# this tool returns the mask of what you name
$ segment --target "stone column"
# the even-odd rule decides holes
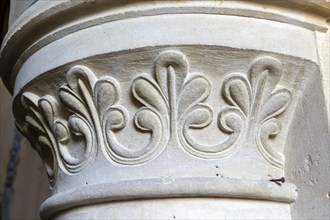
[[[0,62],[3,81],[15,97],[13,108],[17,126],[29,140],[44,162],[53,194],[41,207],[42,219],[97,219],[101,218],[120,219],[155,219],[260,218],[291,219],[290,204],[296,201],[299,191],[293,183],[295,178],[286,162],[294,165],[297,158],[292,153],[296,148],[307,149],[308,145],[295,146],[294,138],[305,133],[295,133],[292,127],[302,128],[298,122],[305,119],[297,116],[296,111],[311,111],[302,107],[306,88],[312,80],[318,93],[323,95],[322,82],[314,78],[321,76],[318,50],[315,33],[327,33],[326,17],[328,11],[327,6],[301,1],[252,1],[140,1],[134,0],[114,1],[38,1],[28,8],[11,27],[2,45]],[[327,130],[326,111],[322,108],[314,110]],[[318,144],[328,143],[325,136]]]

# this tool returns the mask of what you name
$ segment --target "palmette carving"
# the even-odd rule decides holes
[[[152,137],[150,143],[137,149],[130,148],[120,144],[116,137],[115,132],[122,129],[126,126],[128,119],[128,111],[118,104],[120,87],[118,83],[114,78],[105,76],[97,79],[94,73],[88,68],[81,66],[75,66],[67,73],[67,79],[69,86],[62,87],[59,91],[59,96],[61,100],[70,111],[75,114],[68,120],[74,120],[73,124],[84,129],[86,138],[86,156],[89,155],[89,157],[85,157],[84,163],[94,160],[97,150],[97,146],[100,146],[113,161],[123,164],[136,164],[145,162],[151,159],[160,152],[159,147],[163,139],[164,133],[163,127],[158,118],[154,113],[143,109],[136,114],[135,123],[139,130],[152,132]]]
[[[136,113],[134,120],[135,126],[140,130],[146,132],[150,132],[151,134],[150,142],[145,146],[134,146],[135,149],[122,145],[117,139],[115,133],[116,130],[121,129],[126,126],[127,114],[125,109],[117,107],[108,107],[103,116],[102,123],[104,134],[106,138],[107,148],[106,148],[108,153],[111,158],[118,163],[125,164],[136,164],[143,163],[152,159],[159,154],[166,143],[165,137],[166,135],[166,127],[161,120],[160,116],[156,111],[143,108]],[[99,94],[101,99],[105,99],[104,94]],[[101,102],[113,102],[111,97],[110,99]]]
[[[173,51],[167,51],[160,54],[155,64],[155,80],[146,74],[140,75],[134,80],[132,89],[134,97],[145,106],[140,110],[143,111],[146,109],[155,113],[165,128],[164,132],[167,137],[171,136],[172,138],[178,134],[178,129],[181,123],[191,112],[200,111],[206,114],[206,118],[198,122],[196,120],[194,125],[196,128],[205,126],[211,121],[212,115],[212,109],[206,105],[201,103],[203,101],[208,97],[211,89],[209,81],[203,76],[199,74],[192,74],[188,77],[189,68],[187,58],[181,52]],[[163,149],[165,146],[161,146]]]
[[[233,153],[251,136],[255,137],[257,147],[262,156],[271,164],[282,169],[284,163],[283,148],[271,146],[268,142],[269,138],[275,137],[281,130],[281,122],[274,117],[283,112],[291,102],[291,93],[286,89],[274,90],[281,77],[281,64],[276,59],[269,57],[263,57],[254,61],[248,72],[249,81],[244,74],[236,73],[229,74],[225,79],[222,88],[222,95],[231,106],[223,107],[218,116],[218,125],[222,131],[230,135],[227,139],[215,145],[205,145],[195,140],[189,133],[189,128],[200,129],[207,127],[212,121],[212,108],[202,103],[206,100],[210,93],[211,85],[205,77],[199,74],[193,74],[187,78],[189,68],[187,59],[182,53],[175,51],[168,51],[161,54],[158,58],[155,65],[155,80],[147,75],[143,75],[136,78],[133,84],[133,95],[150,110],[158,112],[163,123],[169,126],[171,137],[177,135],[184,149],[189,153],[195,156],[210,159],[220,158]]]
[[[43,97],[40,97],[30,92],[26,92],[22,94],[21,100],[22,104],[26,111],[25,121],[21,122],[16,120],[16,125],[23,134],[28,137],[33,147],[39,154],[45,166],[48,177],[51,185],[55,184],[58,166],[56,161],[58,157],[56,139],[53,133],[54,123],[54,119],[57,109],[56,101],[53,96],[47,95]]]
[[[241,73],[230,73],[224,80],[222,89],[222,93],[227,102],[232,106],[235,112],[239,111],[243,118],[247,127],[248,137],[254,137],[258,149],[262,156],[271,164],[279,168],[283,168],[284,162],[284,157],[283,152],[284,146],[271,146],[269,143],[269,138],[274,138],[281,130],[281,122],[275,117],[284,112],[291,103],[292,95],[286,88],[275,88],[280,80],[281,76],[281,63],[277,60],[271,57],[261,57],[254,61],[249,70],[247,76]]]
[[[75,66],[68,71],[67,76],[67,80],[68,84],[61,87],[58,92],[58,96],[65,107],[72,113],[67,120],[57,121],[55,133],[59,141],[59,152],[65,168],[72,173],[78,173],[94,161],[98,151],[97,146],[102,146],[102,132],[100,128],[100,121],[94,99],[94,86],[98,81],[93,72],[85,66]]]
[[[225,140],[214,145],[207,145],[200,143],[193,138],[189,133],[189,128],[203,128],[207,126],[211,123],[212,117],[210,113],[213,110],[205,108],[198,109],[192,108],[185,119],[181,121],[180,125],[181,131],[180,140],[185,149],[190,153],[198,157],[209,159],[214,159],[224,157],[229,155],[235,152],[242,144],[246,135],[247,131],[247,127],[242,119],[243,117],[240,111],[231,107],[227,107],[222,109],[218,116],[218,125],[221,130],[226,133],[231,134]]]
[[[282,168],[284,163],[283,146],[278,146],[269,140],[275,137],[281,130],[281,123],[277,117],[285,111],[291,103],[292,95],[287,89],[277,86],[281,76],[281,65],[279,61],[271,57],[262,57],[255,60],[246,74],[234,72],[225,76],[221,86],[221,95],[225,100],[228,105],[222,107],[217,117],[218,130],[227,134],[227,138],[214,145],[208,145],[193,137],[190,130],[202,129],[211,125],[214,117],[213,108],[205,103],[210,94],[211,84],[207,78],[201,74],[189,72],[189,63],[185,55],[178,51],[165,51],[159,55],[154,65],[154,76],[147,74],[140,74],[133,80],[131,89],[134,98],[143,105],[134,115],[133,122],[136,128],[140,131],[150,133],[149,142],[144,146],[133,145],[124,147],[117,138],[116,133],[120,130],[124,129],[129,122],[129,116],[127,110],[122,106],[118,104],[120,95],[120,85],[114,78],[107,76],[97,78],[91,69],[78,65],[71,68],[66,75],[67,84],[60,87],[56,96],[46,95],[41,97],[31,92],[23,92],[21,100],[23,105],[26,110],[24,122],[17,121],[17,125],[20,129],[29,139],[44,161],[51,184],[54,184],[58,167],[68,174],[78,173],[90,165],[95,159],[100,150],[111,160],[119,164],[128,165],[145,163],[157,157],[164,150],[171,139],[179,141],[185,151],[194,156],[206,159],[217,159],[233,153],[246,143],[254,143],[264,159],[275,167]]]

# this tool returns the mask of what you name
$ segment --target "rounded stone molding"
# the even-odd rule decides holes
[[[55,214],[53,210],[63,211],[73,206],[117,200],[115,195],[106,200],[102,196],[108,190],[100,191],[100,195],[94,193],[95,199],[88,195],[90,185],[100,188],[107,187],[125,186],[127,181],[135,187],[141,180],[150,191],[136,191],[128,190],[126,196],[121,197],[123,190],[119,190],[118,198],[126,199],[139,198],[200,196],[205,197],[214,196],[236,198],[263,199],[288,203],[292,202],[296,196],[295,186],[289,183],[281,183],[270,181],[284,176],[284,145],[276,136],[280,134],[283,142],[289,123],[283,118],[291,118],[297,93],[293,90],[289,91],[283,82],[279,85],[282,75],[290,73],[291,69],[286,67],[291,61],[285,64],[270,55],[259,56],[250,62],[251,58],[256,57],[253,51],[245,62],[247,67],[244,72],[228,71],[223,74],[214,74],[207,64],[196,73],[189,64],[195,62],[197,67],[206,61],[216,63],[220,55],[220,47],[213,51],[218,57],[214,59],[202,56],[206,52],[210,52],[210,48],[199,48],[199,57],[194,49],[189,46],[174,50],[167,50],[162,48],[122,55],[122,61],[118,56],[115,65],[120,65],[120,70],[125,70],[128,63],[138,69],[137,63],[145,62],[152,69],[148,74],[141,70],[123,80],[118,75],[100,74],[79,61],[80,65],[72,64],[68,72],[46,74],[45,83],[52,82],[53,88],[38,92],[40,85],[31,83],[26,90],[17,95],[14,103],[15,109],[25,109],[25,112],[14,110],[18,127],[26,135],[43,159],[52,186],[57,193],[45,203],[43,214],[47,218]],[[161,192],[160,186],[148,185],[151,180],[159,181],[165,178],[175,179],[178,185]],[[96,57],[85,61],[103,68],[110,59]],[[191,182],[192,188],[185,193],[174,190],[186,181]],[[206,185],[211,174],[210,182],[220,182],[213,185],[215,192],[209,187],[196,191],[203,180]],[[228,48],[222,48],[221,69],[228,64],[224,59],[229,53]],[[61,202],[76,198],[70,194],[71,190],[78,198],[62,205]],[[86,190],[80,199],[77,187]],[[269,191],[274,191],[273,187],[280,191],[275,196]],[[259,172],[249,172],[252,167]],[[133,61],[129,62],[128,56],[132,57]],[[244,62],[239,58],[240,65]],[[235,161],[239,161],[239,167]]]
[[[41,216],[44,220],[52,218],[54,214],[65,212],[70,209],[81,206],[83,207],[92,204],[108,204],[112,202],[142,200],[174,198],[223,198],[242,199],[263,200],[276,202],[289,203],[294,202],[297,196],[295,192],[296,187],[292,184],[284,184],[282,188],[268,181],[256,181],[237,179],[229,179],[225,178],[220,180],[216,177],[202,178],[197,178],[179,178],[145,179],[119,182],[115,184],[111,184],[107,183],[81,187],[76,188],[63,193],[59,193],[45,201],[41,209]]]
[[[299,56],[311,58],[315,60],[315,54],[315,49],[306,47],[310,42],[307,38],[308,33],[304,29],[309,30],[327,31],[327,26],[324,17],[328,16],[328,6],[307,1],[301,1],[291,0],[284,3],[282,2],[278,4],[271,0],[251,2],[227,1],[205,1],[201,4],[200,2],[188,0],[180,1],[156,1],[151,4],[146,0],[127,0],[118,2],[113,0],[81,0],[75,1],[64,0],[60,1],[38,1],[33,4],[17,19],[8,32],[2,44],[1,53],[0,67],[8,72],[13,74],[3,74],[4,82],[8,89],[13,93],[15,79],[22,66],[35,52],[49,44],[75,32],[78,32],[85,29],[89,32],[95,32],[87,29],[103,24],[110,23],[110,25],[128,19],[134,22],[135,18],[139,18],[169,14],[174,15],[164,18],[169,19],[174,16],[179,15],[192,15],[196,14],[201,15],[224,15],[228,18],[232,17],[240,19],[249,18],[245,25],[239,27],[243,28],[255,19],[258,21],[275,21],[274,25],[280,23],[285,26],[284,24],[288,24],[299,27],[303,27],[303,29],[297,28],[304,33],[287,33],[295,36],[304,35],[304,38],[295,38],[295,40],[305,40],[305,42],[296,42],[294,43],[305,45],[305,47],[282,50],[281,46],[283,42],[278,40],[285,38],[289,39],[293,37],[278,37],[278,35],[284,34],[288,31],[296,31],[291,28],[283,28],[287,31],[279,30],[278,34],[272,33],[264,37],[269,37],[274,36],[274,42],[279,42],[278,46],[262,48],[255,48],[257,45],[251,42],[249,47],[246,43],[240,44],[237,40],[223,39],[225,46],[238,47],[278,52],[287,54],[294,53],[293,56]],[[252,30],[256,29],[259,30],[255,23],[245,27]],[[220,22],[208,20],[207,23],[195,24],[201,26],[210,23]],[[170,22],[165,28],[169,26],[175,25],[175,22]],[[186,24],[179,24],[180,28],[184,28]],[[274,31],[282,26],[270,28]],[[238,25],[229,23],[228,26],[231,27]],[[207,45],[209,45],[211,39],[207,39]],[[216,37],[221,39],[222,34],[214,37]],[[155,21],[156,25],[163,23]],[[190,26],[189,31],[195,31]],[[300,51],[298,50],[306,48],[306,51]],[[126,49],[120,47],[119,51]],[[24,41],[18,40],[25,37]],[[304,9],[304,13],[301,13],[301,9]],[[225,22],[231,22],[227,18]],[[196,22],[188,22],[189,25]],[[117,30],[117,34],[123,31]],[[135,40],[139,39],[141,40],[137,35]],[[139,26],[141,21],[137,20]],[[311,57],[307,56],[312,52]],[[178,22],[180,18],[175,18]],[[132,47],[128,43],[127,47]],[[28,76],[28,80],[33,79]],[[113,27],[115,30],[119,27]],[[135,49],[138,45],[133,46]],[[207,28],[215,28],[211,26]],[[256,36],[263,32],[259,32]],[[239,41],[247,39],[244,38]]]
[[[154,201],[162,207],[171,207],[166,201],[176,198],[191,199],[218,199],[237,208],[242,200],[257,200],[279,210],[282,218],[290,218],[290,204],[296,200],[298,193],[295,185],[286,180],[286,152],[291,148],[289,135],[294,116],[309,80],[320,73],[317,47],[315,43],[315,31],[326,32],[328,27],[323,22],[328,10],[316,4],[296,1],[289,1],[279,8],[273,1],[242,2],[228,1],[118,1],[69,1],[35,2],[14,24],[5,39],[1,51],[0,65],[4,72],[2,76],[7,87],[15,96],[13,107],[17,126],[29,140],[44,162],[54,195],[46,200],[41,209],[42,219],[83,218],[88,211],[96,218],[112,214],[106,209],[117,202],[135,202]],[[319,13],[314,20],[303,17],[292,6],[309,7],[308,15]],[[256,218],[265,218],[267,213],[256,211]],[[124,206],[118,205],[118,213],[127,211]],[[250,207],[251,211],[258,210],[257,205]],[[21,39],[31,33],[35,33],[25,40]],[[225,212],[233,214],[235,209]],[[103,213],[97,214],[98,208]]]

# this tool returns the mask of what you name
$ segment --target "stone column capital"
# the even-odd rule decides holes
[[[17,127],[29,140],[44,162],[54,195],[44,202],[40,212],[44,219],[78,218],[92,216],[99,218],[111,215],[112,211],[99,212],[120,201],[125,202],[133,200],[162,200],[156,206],[163,210],[167,205],[163,201],[178,198],[187,199],[181,203],[188,207],[193,197],[206,198],[208,202],[217,197],[225,207],[233,201],[233,210],[225,213],[233,217],[243,201],[243,208],[250,205],[246,201],[259,200],[268,208],[264,210],[252,202],[250,209],[256,211],[255,218],[276,217],[276,211],[269,213],[272,207],[280,212],[278,218],[290,218],[290,204],[297,199],[297,187],[286,179],[286,158],[291,149],[290,134],[304,92],[310,79],[319,74],[318,53],[315,43],[315,31],[324,32],[328,30],[325,21],[327,6],[305,2],[291,1],[279,6],[272,1],[245,2],[241,1],[89,1],[54,1],[46,3],[39,0],[21,16],[12,27],[2,45],[0,65],[3,70],[2,77],[8,88],[14,95],[14,112]],[[307,14],[319,15],[313,20],[304,18],[291,6],[308,7]],[[124,205],[113,212],[115,218],[124,217]],[[163,216],[153,212],[150,218]],[[132,213],[138,213],[137,208],[132,208]],[[208,217],[204,212],[200,217]],[[265,11],[261,6],[270,8]]]

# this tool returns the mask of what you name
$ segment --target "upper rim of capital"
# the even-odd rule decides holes
[[[264,0],[246,1],[202,1],[185,0],[181,1],[153,1],[152,5],[149,0],[128,0],[122,1],[106,0],[79,0],[75,1],[65,0],[59,1],[38,1],[31,5],[14,23],[9,29],[2,43],[0,54],[0,61],[1,77],[8,90],[13,93],[16,76],[20,68],[24,63],[34,52],[48,44],[69,34],[89,27],[116,20],[146,16],[164,14],[212,14],[254,18],[274,21],[302,27],[309,30],[325,32],[329,29],[327,23],[329,18],[330,2],[312,2],[307,0],[273,1]]]

